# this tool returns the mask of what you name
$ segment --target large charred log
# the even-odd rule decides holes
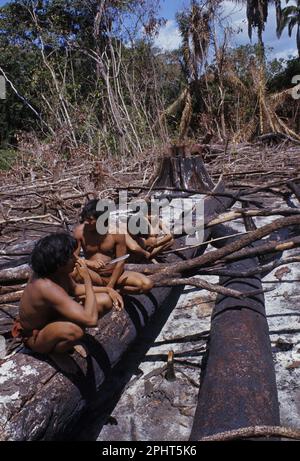
[[[218,295],[211,319],[211,329],[208,353],[203,365],[198,401],[191,433],[190,440],[198,440],[203,437],[240,428],[254,426],[276,426],[280,425],[279,410],[275,373],[263,293],[240,300],[223,295]],[[220,277],[220,284],[225,287],[237,289],[241,292],[246,292],[252,289],[262,290],[261,278],[258,274],[251,277]],[[227,269],[242,273],[258,266],[258,258],[251,258],[228,264]],[[226,231],[225,226],[220,226],[213,230],[214,237],[218,237],[221,227],[221,235],[225,233],[229,236],[231,231]]]

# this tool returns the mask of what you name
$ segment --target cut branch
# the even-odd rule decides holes
[[[209,436],[200,438],[199,441],[227,441],[244,438],[261,437],[266,437],[264,436],[273,437],[277,437],[276,436],[298,440],[300,440],[300,429],[293,428],[289,428],[277,426],[253,426],[255,427],[250,427],[229,431],[219,433]]]
[[[169,276],[175,273],[179,273],[187,270],[206,265],[210,265],[220,260],[226,256],[241,249],[257,240],[258,240],[275,231],[288,226],[300,224],[300,216],[293,216],[286,218],[281,218],[276,220],[271,223],[264,226],[243,236],[239,239],[215,251],[204,254],[191,260],[167,265],[165,264],[151,266],[152,273],[157,273],[152,277],[154,281],[159,279],[164,275]]]
[[[185,285],[194,286],[208,291],[213,292],[240,299],[247,298],[248,296],[260,294],[267,290],[254,290],[247,292],[241,292],[237,290],[226,288],[222,286],[217,284],[213,284],[195,277],[189,278],[173,278],[160,280],[159,282],[155,283],[155,286],[172,286]]]

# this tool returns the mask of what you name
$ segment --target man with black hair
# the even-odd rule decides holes
[[[93,287],[89,272],[85,265],[84,261],[80,260],[74,253],[77,247],[77,241],[71,236],[64,233],[59,233],[47,236],[39,240],[35,246],[31,255],[30,263],[33,273],[25,288],[20,304],[19,317],[15,323],[12,332],[13,336],[21,338],[25,346],[36,352],[44,354],[58,353],[60,354],[72,351],[84,334],[85,328],[97,326],[98,319],[111,310],[113,304],[119,307],[123,307],[122,297],[114,290],[106,287]],[[80,284],[75,283],[70,274],[74,271],[75,265],[84,283]],[[84,305],[77,302],[80,298],[84,298]]]
[[[114,234],[107,231],[100,234],[97,229],[97,219],[105,212],[96,210],[98,201],[95,199],[87,202],[82,210],[80,218],[81,223],[74,229],[74,236],[78,243],[77,252],[78,257],[82,247],[86,261],[86,265],[90,271],[91,277],[94,283],[112,288],[118,287],[123,291],[127,293],[145,293],[151,290],[153,284],[151,280],[146,276],[137,272],[129,271],[124,271],[124,261],[120,261],[109,267],[109,262],[114,258],[118,258],[124,256],[127,251],[125,235],[120,233]]]

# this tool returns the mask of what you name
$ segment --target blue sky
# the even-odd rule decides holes
[[[156,40],[156,45],[164,49],[170,50],[176,48],[180,43],[180,38],[175,19],[175,15],[176,11],[181,10],[190,4],[190,0],[160,0],[161,4],[161,13],[167,20],[165,27],[162,27]],[[272,47],[273,51],[269,57],[286,58],[291,55],[296,57],[297,53],[295,31],[290,39],[286,30],[283,34],[279,41],[276,34],[276,17],[275,8],[271,6],[269,12],[269,16],[264,35],[264,40],[266,45]],[[229,25],[234,27],[237,31],[240,30],[238,34],[234,35],[231,41],[231,46],[250,43],[248,35],[248,27],[246,17],[246,9],[240,5],[236,5],[235,2],[227,0],[222,2],[223,14],[223,25]],[[256,35],[254,31],[252,39],[252,43],[256,43]],[[290,0],[289,4],[294,3]],[[284,7],[285,2],[282,2]]]
[[[177,11],[182,9],[190,4],[190,0],[160,0],[160,13],[167,21],[166,25],[162,27],[155,41],[156,45],[165,50],[169,50],[177,48],[180,43],[180,38],[175,19],[175,15]],[[286,58],[290,55],[297,56],[295,33],[295,29],[292,38],[288,37],[287,31],[284,32],[280,40],[277,39],[276,30],[275,9],[271,6],[268,21],[264,35],[264,40],[266,45],[274,49],[270,57]],[[245,7],[237,6],[233,1],[225,0],[223,3],[224,19],[223,23],[233,26],[241,31],[231,39],[231,45],[245,44],[249,43]],[[0,6],[6,3],[6,0],[0,0]],[[253,35],[253,43],[255,43],[256,37],[255,32]]]

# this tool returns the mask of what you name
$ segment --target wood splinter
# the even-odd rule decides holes
[[[166,368],[165,379],[169,381],[175,381],[176,379],[175,371],[174,366],[174,351],[172,350],[168,352],[168,355]]]

